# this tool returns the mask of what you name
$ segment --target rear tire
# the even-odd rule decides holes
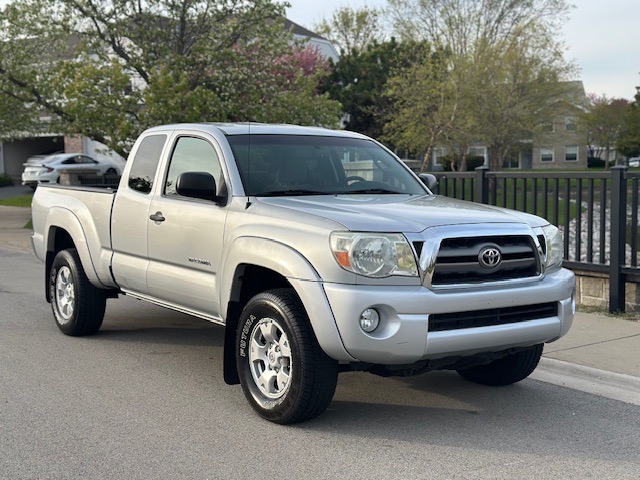
[[[76,249],[72,248],[58,252],[54,259],[49,280],[49,290],[54,318],[59,329],[66,335],[75,336],[94,334],[99,330],[102,324],[106,307],[106,297],[104,291],[93,286],[89,281],[84,271]]]
[[[106,176],[110,176],[117,175],[117,171],[113,168],[110,168],[106,170],[104,174]]]
[[[277,289],[258,294],[247,303],[240,318],[236,340],[236,358],[239,377],[245,396],[255,411],[265,419],[281,424],[289,424],[309,420],[321,414],[328,406],[334,395],[338,373],[338,363],[326,355],[317,342],[302,303],[292,289]]]
[[[491,386],[502,386],[512,384],[520,381],[526,378],[534,371],[538,364],[543,351],[543,344],[539,344],[513,354],[508,355],[500,359],[487,364],[457,371],[462,377],[475,383]]]

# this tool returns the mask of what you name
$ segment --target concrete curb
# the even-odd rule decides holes
[[[542,358],[538,367],[530,377],[532,379],[545,382],[628,403],[640,406],[640,378],[633,376],[611,372],[581,365],[549,358]]]

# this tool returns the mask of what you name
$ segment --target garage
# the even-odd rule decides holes
[[[11,141],[3,142],[0,147],[0,172],[19,179],[24,169],[23,165],[29,157],[40,154],[45,155],[65,151],[64,136],[40,136]]]

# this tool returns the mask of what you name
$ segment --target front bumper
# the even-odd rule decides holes
[[[344,347],[350,356],[361,362],[380,364],[410,364],[420,360],[472,355],[488,351],[499,351],[514,347],[522,347],[556,340],[567,333],[572,323],[575,309],[575,276],[568,270],[562,269],[529,283],[521,283],[511,286],[467,288],[463,290],[433,291],[423,286],[375,286],[363,285],[323,284]],[[433,314],[485,310],[546,303],[557,302],[557,315],[514,323],[454,330],[429,332],[429,316]],[[361,312],[368,308],[377,308],[381,318],[379,327],[373,332],[368,334],[361,330],[358,322]]]

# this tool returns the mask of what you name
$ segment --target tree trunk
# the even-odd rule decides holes
[[[423,161],[420,168],[420,173],[424,173],[429,165],[431,159],[433,148],[431,144],[428,147],[423,159]]]

